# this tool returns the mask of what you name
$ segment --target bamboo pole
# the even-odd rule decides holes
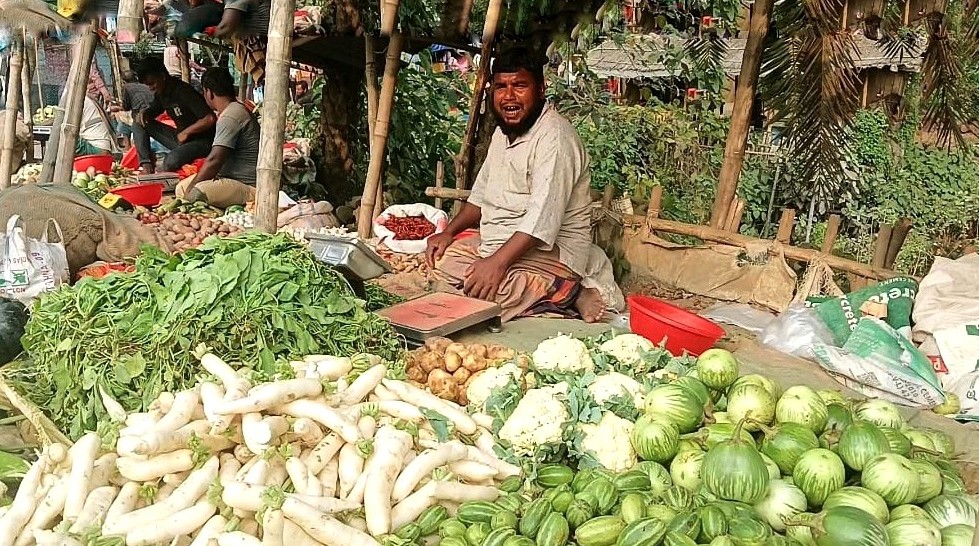
[[[121,43],[135,43],[138,39],[141,30],[142,24],[144,5],[143,0],[119,0],[117,19],[117,28],[116,32],[117,40]]]
[[[26,125],[31,139],[29,144],[26,149],[26,163],[33,163],[35,159],[34,151],[33,128],[33,116],[32,85],[35,65],[31,55],[32,48],[28,47],[30,40],[25,31],[22,50],[23,64],[21,81],[22,109],[24,113],[24,121]]]
[[[398,31],[391,35],[385,62],[384,76],[378,103],[378,109],[370,152],[369,166],[358,219],[358,233],[361,238],[365,239],[370,236],[373,210],[384,164],[384,158],[399,69],[402,46],[402,36]]]
[[[47,148],[55,152],[45,154],[40,183],[70,184],[73,162],[91,67],[97,39],[93,26],[89,24],[84,26],[79,37],[70,69],[68,86],[59,104],[58,112],[55,118],[51,138]]]
[[[121,57],[118,45],[114,38],[107,38],[105,45],[108,51],[111,69],[113,74],[115,99],[120,105],[123,100],[123,82],[120,57]]]
[[[744,50],[742,67],[736,92],[730,127],[725,146],[724,158],[710,219],[710,225],[718,228],[726,225],[727,215],[730,204],[735,195],[744,160],[757,84],[760,71],[765,38],[767,34],[774,0],[756,0],[753,5],[748,35]]]
[[[4,138],[2,150],[0,154],[0,189],[9,187],[14,170],[14,148],[16,137],[16,130],[19,111],[19,100],[22,89],[21,83],[23,64],[23,45],[18,37],[13,39],[11,46],[8,74],[8,83],[6,93],[5,114],[3,132]]]
[[[469,110],[470,116],[467,123],[467,128],[456,163],[456,188],[463,190],[468,189],[468,181],[475,145],[475,138],[480,117],[481,106],[483,105],[486,93],[487,82],[491,64],[491,59],[498,23],[502,9],[503,0],[490,0],[487,10],[482,37],[480,64],[477,71],[476,83]]]
[[[460,36],[464,35],[468,32],[474,0],[464,0],[464,4],[459,19],[457,29]]]
[[[660,231],[695,237],[707,241],[745,248],[754,245],[763,240],[710,227],[711,226],[691,225],[678,222],[656,218],[630,216],[623,219],[636,225],[646,224],[650,231]],[[824,254],[817,250],[796,247],[789,245],[782,245],[781,249],[785,258],[804,263],[821,260],[834,269],[877,280],[881,280],[905,275],[895,271],[874,267],[836,256]]]
[[[910,231],[912,229],[913,223],[910,218],[901,218],[893,227],[892,232],[887,251],[884,263],[884,267],[888,268],[892,268],[900,251],[903,246]]]
[[[467,200],[471,193],[471,190],[460,190],[455,188],[435,187],[427,187],[425,191],[426,196],[439,199],[458,200]]]
[[[238,97],[239,101],[243,102],[247,100],[249,81],[250,74],[246,73],[241,73],[240,76],[238,92]]]
[[[888,225],[882,225],[877,236],[875,247],[871,263],[873,267],[883,268],[886,258],[889,244],[891,239],[892,231],[892,226]]]
[[[290,95],[290,78],[291,50],[296,0],[278,0],[272,3],[266,54],[265,96],[261,120],[262,138],[260,143],[257,169],[256,228],[267,233],[277,232],[278,198],[281,179],[286,111]]]
[[[33,55],[31,58],[32,67],[36,68],[38,65],[38,60],[40,56],[40,47],[37,39],[33,39]],[[40,76],[37,79],[37,89],[39,100],[38,107],[43,109],[45,106],[42,83]]]
[[[378,104],[378,95],[376,65],[376,47],[374,38],[368,34],[365,38],[365,83],[367,99],[368,123],[368,145],[373,146],[373,137],[376,123]],[[382,180],[378,185],[375,197],[375,202],[372,213],[374,219],[382,213],[384,185]]]
[[[796,213],[795,209],[783,209],[781,218],[778,227],[776,238],[777,241],[783,244],[790,244]]]
[[[444,187],[444,163],[441,159],[437,163],[436,174],[435,187],[436,191],[441,191]],[[439,197],[435,197],[435,208],[442,210],[443,200]]]
[[[180,38],[177,40],[177,44],[180,55],[180,63],[181,79],[187,83],[191,83],[190,57],[188,44],[186,39]]]
[[[821,252],[825,254],[831,254],[835,245],[839,232],[841,224],[841,216],[837,214],[832,214],[828,221],[827,228],[823,243],[821,247]]]
[[[647,219],[654,219],[658,218],[661,212],[663,191],[664,191],[663,186],[657,185],[652,190],[647,209]]]
[[[380,5],[381,11],[381,18],[382,22],[381,27],[381,34],[384,36],[391,36],[394,34],[397,24],[397,18],[399,6],[399,0],[382,0]]]

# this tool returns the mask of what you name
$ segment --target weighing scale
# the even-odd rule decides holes
[[[160,172],[162,173],[144,174],[137,175],[137,182],[141,184],[146,183],[158,182],[164,184],[164,191],[168,193],[173,192],[180,181],[180,178],[178,174],[174,172]]]
[[[491,332],[501,332],[501,307],[496,303],[448,293],[433,293],[377,311],[379,315],[389,319],[394,329],[406,338],[411,345],[418,346],[424,344],[425,340],[432,337],[444,337],[484,323]],[[372,249],[358,239],[316,234],[307,234],[311,249],[319,260],[336,268],[347,280],[358,297],[366,298],[364,282],[391,271],[389,265]]]

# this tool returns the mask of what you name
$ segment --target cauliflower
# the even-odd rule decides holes
[[[568,372],[590,372],[594,370],[595,365],[586,345],[582,341],[566,335],[561,335],[545,340],[539,344],[532,357],[537,370],[567,373]]]
[[[614,472],[623,472],[630,469],[637,464],[637,455],[631,443],[631,434],[634,427],[633,423],[608,411],[603,414],[599,423],[587,424],[580,425],[582,436],[580,447],[581,451],[594,457],[597,462],[607,469]]]
[[[603,343],[599,348],[604,352],[616,358],[620,363],[625,364],[633,363],[641,360],[644,352],[652,351],[656,346],[649,340],[637,334],[628,333],[617,336]]]
[[[511,380],[519,380],[522,376],[522,370],[516,365],[512,363],[497,367],[491,367],[477,373],[468,383],[466,394],[469,403],[483,412],[486,401],[491,395],[494,389],[506,386]]]
[[[552,386],[529,390],[520,401],[515,409],[499,431],[499,438],[510,443],[515,455],[532,455],[543,445],[563,442],[563,425],[570,419],[570,415],[562,399],[567,392],[568,387],[567,383],[559,383]]]
[[[606,403],[612,398],[616,396],[623,396],[631,398],[637,408],[643,408],[643,401],[644,389],[642,385],[632,378],[620,373],[612,371],[608,373],[597,376],[593,382],[588,386],[588,390],[597,404],[601,405]]]

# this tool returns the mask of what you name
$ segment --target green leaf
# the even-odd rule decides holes
[[[439,442],[445,442],[450,439],[453,426],[452,422],[448,418],[436,411],[423,407],[419,409],[431,425]]]

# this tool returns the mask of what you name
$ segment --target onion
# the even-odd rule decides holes
[[[747,384],[743,385],[735,385],[728,393],[728,399],[727,412],[733,421],[740,422],[746,418],[750,420],[745,423],[744,428],[751,431],[759,430],[759,425],[769,425],[774,418],[775,410],[775,400],[771,393],[761,386]]]
[[[853,421],[852,413],[848,408],[843,405],[832,403],[826,404],[828,417],[826,426],[826,430],[836,430],[841,431],[850,425]]]
[[[935,464],[923,459],[913,459],[909,461],[918,474],[918,490],[915,499],[913,500],[914,504],[922,504],[936,497],[942,492],[943,486],[942,474]]]
[[[888,546],[888,538],[884,525],[860,509],[847,506],[842,506],[822,511],[808,522],[802,523],[812,528],[817,546]],[[794,518],[789,520],[788,524],[797,524],[798,520]]]
[[[668,470],[661,464],[651,461],[639,461],[635,468],[646,473],[650,480],[650,492],[656,497],[658,497],[673,485],[672,479]]]
[[[782,423],[773,428],[763,428],[764,435],[761,440],[761,452],[771,458],[776,464],[782,474],[791,475],[796,463],[805,452],[819,447],[818,440],[812,430],[802,425],[795,423]]]
[[[856,418],[871,422],[879,426],[885,426],[899,428],[904,424],[904,420],[895,405],[883,400],[873,399],[875,400],[867,400],[857,405],[854,412]]]
[[[889,451],[889,444],[885,435],[879,428],[870,422],[858,420],[844,430],[840,437],[837,451],[846,465],[853,470],[861,471],[869,461]]]
[[[655,387],[646,395],[645,406],[646,413],[655,418],[660,418],[674,422],[682,433],[690,432],[696,429],[704,419],[703,404],[699,402],[697,396],[688,389],[676,384],[668,384]]]
[[[889,446],[891,452],[907,457],[911,456],[911,441],[898,429],[890,427],[880,427],[879,429],[884,435],[887,438]]]
[[[846,399],[839,390],[822,389],[816,391],[820,397],[827,405],[836,404],[845,407],[848,403]]]
[[[902,519],[889,523],[886,528],[890,546],[942,546],[942,535],[937,526],[929,520],[923,519]]]
[[[890,507],[912,502],[918,494],[918,473],[907,458],[896,454],[886,453],[866,463],[861,474],[861,482],[863,486],[879,494]]]
[[[746,442],[741,436],[741,423],[738,424],[731,439],[721,442],[708,451],[703,461],[702,474],[703,481],[710,492],[725,500],[753,503],[763,496],[771,476],[760,454],[752,443]]]
[[[966,497],[962,495],[951,495],[943,494],[926,503],[923,508],[931,518],[943,529],[953,525],[962,524],[975,527],[977,510],[975,505]]]
[[[889,516],[891,521],[909,518],[923,518],[931,520],[930,516],[920,507],[913,504],[906,504],[895,507],[891,510]]]
[[[885,524],[890,520],[890,516],[887,505],[883,498],[875,492],[863,487],[849,486],[851,487],[844,487],[830,494],[823,505],[824,509],[840,506],[848,506],[860,509],[875,517],[881,523]]]
[[[740,386],[747,385],[753,385],[761,387],[768,391],[772,398],[777,400],[781,395],[781,390],[777,384],[770,378],[757,374],[750,374],[738,378],[729,388],[729,392]]]
[[[725,390],[738,378],[739,372],[738,362],[731,352],[721,349],[710,349],[701,354],[696,363],[696,368],[699,378],[706,386],[716,390]]]
[[[796,486],[787,484],[781,480],[776,479],[770,481],[763,497],[755,504],[755,508],[758,513],[775,531],[784,532],[786,528],[785,519],[805,511],[807,507],[807,500],[805,494]]]
[[[971,526],[962,524],[957,524],[946,527],[940,531],[942,539],[941,546],[971,546],[975,533],[975,528]]]
[[[658,421],[650,415],[643,415],[635,423],[631,436],[631,443],[640,459],[662,463],[670,461],[677,454],[679,439],[679,429],[676,424],[670,421],[662,420]]]
[[[802,455],[793,470],[793,478],[796,486],[800,488],[806,495],[808,501],[811,506],[819,506],[823,504],[830,493],[842,487],[845,479],[846,470],[839,456],[831,451],[822,448],[818,448],[809,451]]]
[[[825,428],[828,418],[828,411],[826,405],[813,389],[803,386],[795,386],[788,389],[777,402],[775,412],[775,418],[777,423],[796,423],[804,425],[816,434],[821,433]]]
[[[702,468],[706,455],[703,451],[697,450],[688,450],[679,452],[670,464],[670,475],[674,484],[678,485],[691,492],[696,491],[702,481]]]

